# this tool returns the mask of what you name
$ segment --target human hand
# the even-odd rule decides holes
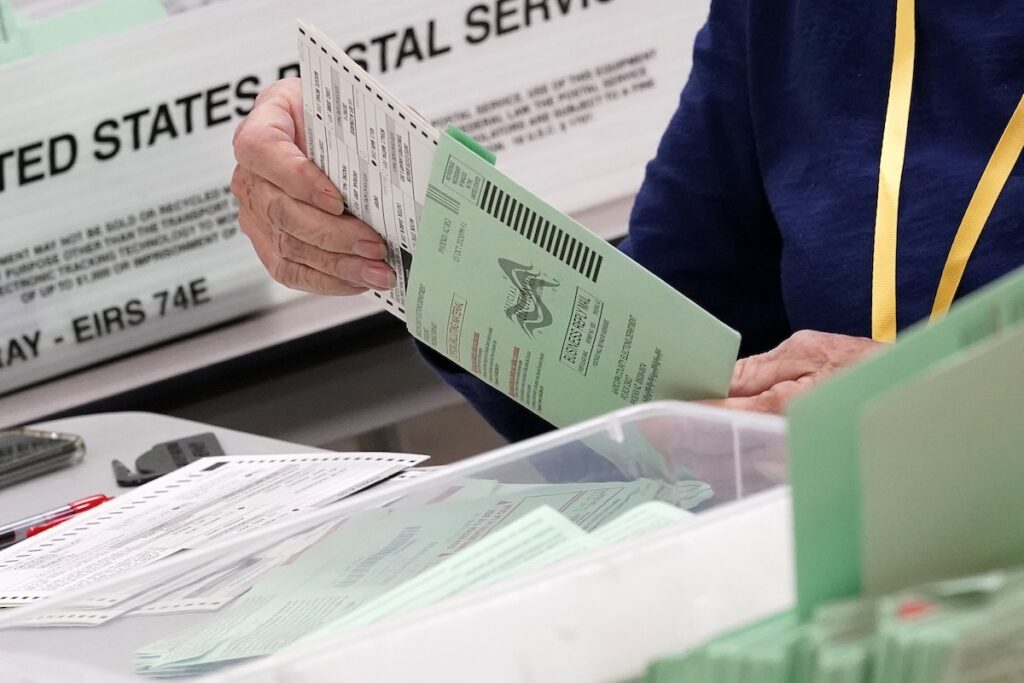
[[[854,364],[884,346],[870,339],[806,330],[796,333],[773,350],[766,353],[739,360],[735,368],[728,399],[706,402],[721,407],[758,412],[782,414],[789,402],[843,368]]]
[[[386,247],[378,234],[363,222],[349,215],[342,215],[344,207],[340,193],[330,180],[305,154],[302,96],[299,78],[280,80],[260,93],[251,112],[235,131],[233,143],[237,164],[231,183],[231,191],[239,200],[239,222],[263,264],[274,279],[291,288],[325,295],[352,295],[371,289],[386,290],[395,286],[397,276],[385,261]]]

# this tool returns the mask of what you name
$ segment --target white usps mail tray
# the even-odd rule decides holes
[[[791,604],[793,597],[789,500],[784,419],[675,402],[659,402],[623,410],[397,482],[389,482],[325,508],[213,547],[202,547],[109,581],[0,614],[0,659],[33,681],[140,681],[173,674],[187,680],[224,681],[422,680],[575,681],[619,680],[640,674],[648,661]],[[337,629],[337,618],[362,600],[372,607],[383,592],[418,579],[494,542],[506,530],[547,506],[595,538],[627,513],[640,511],[653,498],[675,504],[653,503],[683,517],[657,529],[572,553],[550,563],[525,565],[496,579],[389,613],[371,623]],[[145,595],[95,626],[73,626],[75,612],[86,612],[112,592],[123,595],[126,583]],[[219,609],[187,611],[189,601],[220,590],[239,593]],[[262,573],[253,570],[269,557],[281,565]]]

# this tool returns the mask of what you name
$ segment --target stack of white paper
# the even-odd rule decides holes
[[[231,538],[330,504],[425,460],[424,456],[370,453],[354,454],[315,453],[302,455],[209,457],[200,460],[78,516],[50,532],[33,537],[0,554],[0,607],[32,604],[58,593],[83,587],[225,537]],[[315,541],[323,531],[311,531],[249,560],[250,567],[237,567],[219,582],[205,576],[203,586],[193,585],[199,577],[180,577],[170,584],[161,582],[153,586],[125,585],[96,594],[67,614],[44,614],[31,621],[37,624],[96,624],[161,599],[155,608],[162,612],[196,608],[215,609],[245,590],[261,573]],[[182,605],[187,598],[198,602],[193,606]]]

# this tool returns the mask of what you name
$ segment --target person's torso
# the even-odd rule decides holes
[[[783,239],[782,279],[792,329],[815,329],[870,336],[871,279],[880,154],[893,60],[896,0],[865,0],[861,2],[753,3],[749,37],[751,109],[765,189]],[[1019,0],[956,2],[918,0],[916,62],[898,220],[897,277],[897,314],[900,329],[928,316],[952,241],[985,167],[1024,92],[1024,4]],[[1024,162],[1018,162],[999,198],[963,275],[959,297],[1024,264]]]

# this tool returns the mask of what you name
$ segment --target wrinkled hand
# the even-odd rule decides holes
[[[790,401],[843,368],[852,365],[884,346],[866,338],[804,330],[796,333],[772,351],[740,360],[736,365],[728,399],[707,402],[722,407],[751,411],[781,414]]]
[[[374,230],[354,217],[343,214],[344,206],[340,193],[325,174],[306,157],[300,80],[292,78],[280,81],[270,86],[259,95],[252,111],[236,130],[233,142],[237,164],[230,187],[240,203],[239,222],[263,264],[274,279],[288,287],[318,294],[337,295],[357,294],[370,289],[387,290],[395,285],[395,274],[385,262],[386,247]]]

